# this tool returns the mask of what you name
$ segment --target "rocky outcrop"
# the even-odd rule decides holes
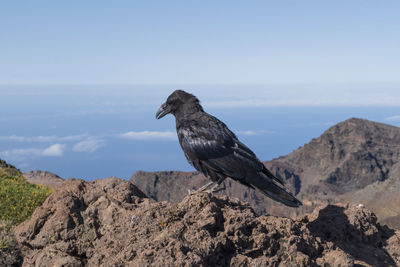
[[[54,189],[60,186],[64,181],[64,179],[63,179],[57,175],[47,171],[34,170],[36,171],[31,171],[27,173],[23,173],[23,175],[27,181],[34,184],[41,185]]]
[[[131,183],[123,179],[110,178],[91,182],[69,179],[48,198],[43,205],[36,210],[31,219],[20,224],[15,231],[24,255],[24,266],[314,266],[394,266],[400,264],[400,233],[379,225],[373,213],[361,206],[343,206],[327,205],[297,220],[271,216],[257,216],[249,204],[223,196],[216,196],[206,192],[187,196],[180,203],[157,202],[147,197]]]
[[[16,240],[15,235],[14,237],[13,227],[10,222],[0,220],[0,266],[20,266],[23,261],[23,257],[21,252],[20,247]]]
[[[188,194],[188,190],[195,190],[199,188],[203,185],[209,182],[209,178],[198,172],[161,171],[157,172],[150,172],[138,171],[132,176],[130,181],[134,184],[148,196],[158,201],[180,202]],[[285,205],[272,200],[261,193],[260,191],[254,190],[235,181],[228,178],[221,184],[219,191],[214,194],[222,196],[227,195],[248,202],[257,214],[272,214],[278,216],[295,216],[299,211],[299,209],[289,209],[289,212]],[[299,208],[304,210],[304,207]],[[311,209],[307,211],[313,211]]]
[[[366,120],[352,118],[330,128],[317,138],[286,156],[264,163],[275,175],[283,179],[287,186],[304,204],[300,209],[289,209],[258,192],[229,179],[224,182],[220,194],[235,197],[249,202],[258,214],[269,214],[294,218],[310,212],[320,205],[337,202],[362,203],[377,214],[381,222],[400,229],[400,220],[396,219],[400,214],[400,199],[398,193],[400,189],[400,128]],[[155,199],[176,202],[181,201],[189,189],[197,188],[209,180],[197,172],[136,172],[130,180],[135,184],[145,193]]]

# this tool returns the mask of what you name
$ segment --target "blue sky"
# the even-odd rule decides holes
[[[5,84],[230,84],[300,83],[400,82],[399,68],[400,56],[400,4],[397,0],[383,2],[362,0],[344,1],[43,1],[3,1],[0,5],[0,33],[2,37],[0,44],[0,83]]]
[[[25,171],[36,169],[48,170],[65,177],[99,178],[113,175],[128,178],[135,170],[192,170],[183,155],[176,140],[174,120],[170,115],[157,122],[154,117],[156,110],[172,91],[179,88],[187,90],[200,98],[206,110],[220,118],[264,161],[289,153],[317,136],[329,127],[350,117],[359,117],[400,126],[400,1],[390,1],[165,1],[39,1],[4,1],[0,3],[0,136],[0,156]]]

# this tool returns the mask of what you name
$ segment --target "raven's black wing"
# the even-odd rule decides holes
[[[194,167],[209,177],[218,179],[221,175],[228,176],[247,184],[244,179],[251,173],[263,172],[268,177],[277,181],[282,184],[281,180],[272,175],[258,159],[254,153],[246,146],[238,140],[234,133],[229,130],[227,126],[216,118],[204,112],[199,118],[182,122],[177,129],[179,140],[186,157]]]

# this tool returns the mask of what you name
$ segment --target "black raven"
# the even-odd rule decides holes
[[[274,176],[260,161],[252,151],[240,141],[232,131],[230,131],[226,125],[215,117],[205,112],[195,96],[182,90],[176,90],[169,96],[167,100],[156,113],[156,118],[159,119],[170,113],[174,115],[176,119],[176,128],[179,142],[189,163],[213,181],[202,187],[199,191],[207,188],[211,185],[215,184],[212,190],[217,187],[227,176],[247,186],[261,190],[265,195],[290,207],[296,207],[303,204],[283,187],[283,181]]]

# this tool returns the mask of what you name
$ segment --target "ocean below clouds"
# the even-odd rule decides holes
[[[50,171],[64,178],[73,177],[89,180],[111,176],[129,178],[137,170],[153,171],[168,170],[179,170],[188,171],[193,169],[187,162],[178,144],[175,129],[175,121],[171,115],[160,121],[155,119],[155,113],[159,106],[174,89],[182,88],[197,95],[202,102],[206,111],[222,120],[264,161],[288,154],[321,134],[331,126],[352,116],[400,126],[400,109],[395,103],[399,98],[395,95],[389,100],[385,97],[376,96],[372,88],[356,100],[349,92],[344,98],[324,96],[315,89],[301,92],[290,87],[282,92],[281,88],[268,90],[265,86],[251,86],[248,92],[244,86],[214,86],[202,86],[198,85],[184,86],[163,85],[145,86],[122,85],[116,86],[47,86],[0,86],[0,113],[0,157],[10,163],[25,171],[40,169]]]

